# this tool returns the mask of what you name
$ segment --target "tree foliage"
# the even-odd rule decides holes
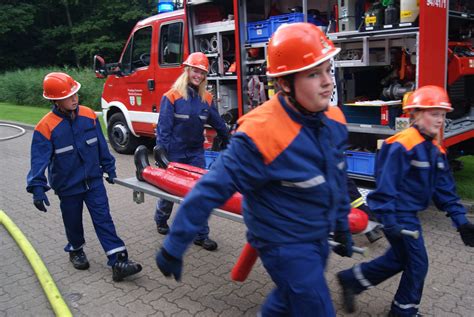
[[[0,4],[0,73],[9,70],[30,67],[57,66],[66,66],[83,67],[91,66],[93,54],[99,54],[111,61],[117,60],[132,28],[138,20],[156,14],[156,1],[148,0],[131,0],[127,1],[111,0],[3,0]]]

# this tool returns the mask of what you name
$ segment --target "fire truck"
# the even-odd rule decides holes
[[[455,110],[448,115],[443,133],[443,141],[452,159],[474,153],[474,57],[473,42],[474,24],[474,3],[467,0],[290,0],[249,1],[245,0],[185,0],[181,1],[159,1],[157,14],[138,22],[131,32],[118,62],[107,64],[101,56],[94,56],[94,69],[97,77],[106,78],[101,101],[110,144],[119,153],[132,153],[139,144],[154,142],[162,97],[182,71],[182,63],[191,52],[202,51],[209,59],[208,89],[212,92],[219,112],[228,124],[235,124],[237,119],[271,97],[275,92],[274,82],[266,76],[266,50],[269,39],[279,26],[286,23],[305,22],[314,23],[326,32],[329,38],[343,50],[333,62],[335,87],[332,100],[345,113],[350,134],[350,149],[346,152],[349,174],[355,178],[373,180],[376,154],[381,141],[408,126],[409,120],[401,109],[403,96],[418,87],[430,84],[442,86],[448,90]],[[206,140],[212,142],[212,131],[208,129]]]

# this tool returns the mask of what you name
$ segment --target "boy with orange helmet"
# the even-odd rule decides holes
[[[46,75],[43,82],[43,97],[53,103],[53,110],[45,115],[35,127],[31,148],[31,168],[27,177],[27,191],[33,194],[33,202],[36,208],[46,213],[49,202],[46,193],[51,187],[58,196],[68,243],[64,249],[69,255],[71,263],[77,270],[85,270],[89,268],[89,263],[83,249],[85,243],[82,216],[83,204],[87,206],[99,240],[108,258],[108,263],[112,268],[113,280],[117,281],[141,271],[141,265],[128,260],[128,254],[123,241],[118,237],[110,214],[108,200],[103,181],[103,172],[108,174],[107,181],[112,184],[116,175],[114,157],[110,154],[106,141],[102,133],[99,121],[93,110],[79,104],[77,93],[82,85],[70,76],[60,72],[54,72]],[[44,175],[48,168],[48,180]]]
[[[403,107],[410,115],[413,121],[413,126],[385,140],[378,157],[376,176],[376,189],[368,195],[368,205],[384,226],[384,232],[391,246],[386,253],[370,262],[357,265],[351,269],[339,272],[337,276],[343,289],[344,305],[348,312],[354,312],[354,295],[374,286],[403,271],[397,292],[391,306],[389,316],[417,316],[424,283],[428,268],[428,258],[422,235],[417,239],[401,235],[401,229],[416,230],[422,232],[417,213],[427,208],[432,199],[439,210],[445,210],[459,232],[463,241],[467,246],[474,247],[474,225],[467,220],[465,208],[459,203],[459,198],[456,194],[454,181],[449,168],[446,152],[439,143],[439,134],[444,125],[446,112],[453,111],[446,90],[436,86],[425,86],[418,89],[408,97]]]
[[[177,280],[181,279],[183,254],[195,235],[205,222],[213,209],[223,204],[236,190],[244,195],[243,216],[248,229],[247,238],[252,247],[256,249],[267,271],[276,285],[262,307],[262,316],[334,316],[335,312],[324,276],[325,265],[329,254],[328,238],[331,231],[335,233],[334,239],[341,244],[333,250],[342,256],[352,256],[352,238],[349,231],[347,215],[350,209],[347,188],[344,152],[348,134],[340,110],[336,107],[328,107],[333,89],[330,61],[339,51],[316,26],[306,23],[297,23],[282,26],[273,34],[268,46],[268,76],[276,77],[282,91],[240,119],[238,129],[226,151],[222,153],[209,171],[186,197],[177,214],[169,233],[156,257],[157,266],[165,276],[173,276]]]

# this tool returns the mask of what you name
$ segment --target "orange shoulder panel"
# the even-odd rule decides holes
[[[63,119],[52,112],[49,112],[41,119],[37,125],[36,124],[35,130],[42,134],[46,139],[50,140],[51,138],[51,134],[52,132],[55,128]]]
[[[173,89],[171,89],[165,93],[164,96],[168,98],[171,103],[174,104],[177,99],[182,98],[182,95],[177,91]]]
[[[89,118],[93,120],[95,120],[97,117],[95,113],[91,108],[84,106],[79,106],[79,113],[78,111],[79,116],[83,116]]]
[[[238,131],[243,132],[250,137],[257,147],[264,159],[265,164],[269,164],[285,150],[297,136],[301,130],[302,126],[294,121],[290,118],[281,104],[279,102],[276,94],[274,97],[260,106],[250,112],[238,120],[239,127]]]
[[[425,141],[424,137],[413,127],[404,130],[385,140],[386,143],[389,144],[397,142],[404,146],[408,151],[412,149],[417,145]]]
[[[436,139],[435,140],[434,138],[433,143],[439,150],[442,154],[447,154],[447,152],[445,148],[443,148],[445,147],[439,144],[438,143]]]
[[[209,92],[206,92],[205,99],[206,103],[207,101],[208,106],[211,106],[212,104],[213,99],[213,95]]]
[[[329,106],[325,113],[328,118],[338,122],[344,125],[348,124],[347,123],[346,119],[342,111],[339,107],[335,106]]]

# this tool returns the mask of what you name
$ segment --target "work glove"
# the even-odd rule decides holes
[[[156,258],[156,263],[159,269],[165,277],[169,277],[173,276],[178,283],[181,279],[183,263],[182,260],[176,258],[172,256],[163,248],[157,253]]]
[[[105,178],[106,181],[110,184],[115,184],[114,178],[115,179],[117,177],[115,173],[112,172],[107,174],[109,175],[106,177]]]
[[[36,208],[41,211],[46,212],[47,212],[47,210],[45,206],[50,206],[49,200],[48,199],[42,187],[36,187],[33,191],[33,202]]]
[[[166,151],[162,146],[158,145],[157,144],[154,148],[153,152],[154,154],[155,164],[160,168],[167,168],[170,162]]]
[[[339,245],[334,247],[333,250],[335,253],[343,257],[351,257],[353,253],[352,246],[353,248],[353,243],[352,236],[349,230],[346,230],[342,231],[335,231],[333,240],[341,245]]]
[[[460,233],[462,240],[466,246],[474,247],[474,224],[468,222],[458,227],[458,232]]]
[[[230,140],[229,141],[229,136],[221,136],[221,140],[220,145],[221,150],[222,150],[226,149],[228,145]]]
[[[394,214],[392,213],[386,213],[388,214],[379,215],[379,219],[380,221],[383,225],[383,229],[386,236],[390,239],[400,239],[402,238],[402,234],[401,232],[404,228],[398,224],[398,223]]]

